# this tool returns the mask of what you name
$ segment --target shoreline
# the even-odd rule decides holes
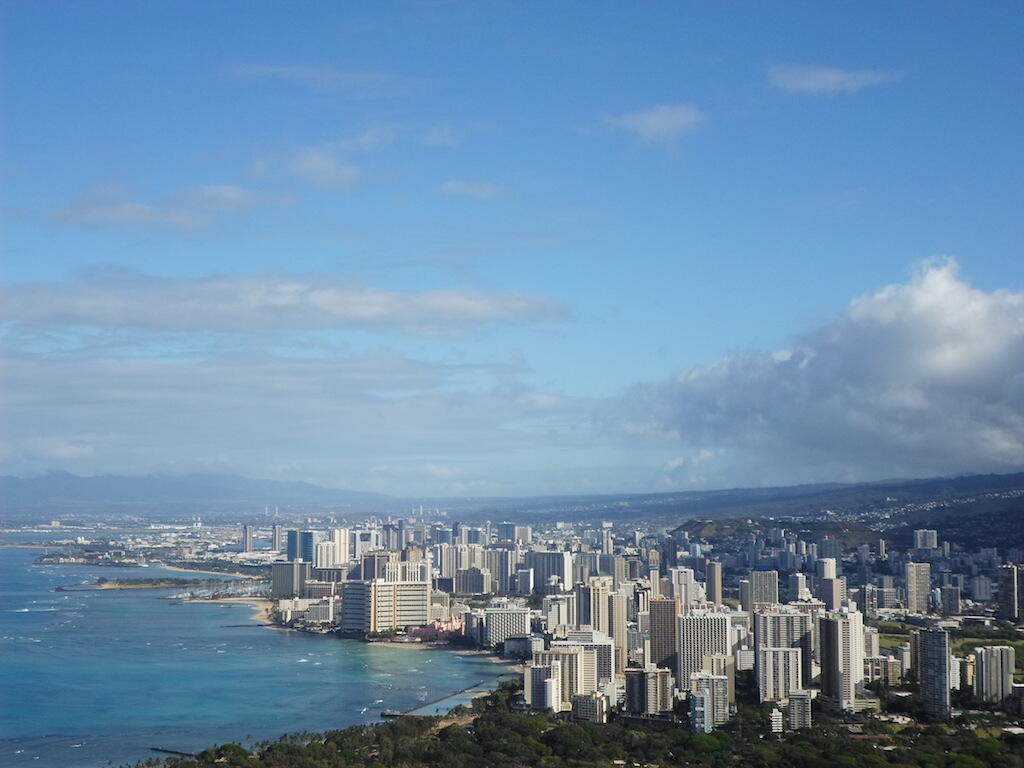
[[[356,638],[339,638],[350,639],[370,645],[411,649],[444,651],[467,657],[483,658],[492,663],[504,666],[518,674],[524,674],[525,665],[520,661],[504,659],[499,655],[488,650],[428,642],[383,640],[360,640]],[[291,631],[300,632],[304,630],[273,624],[269,618],[274,607],[274,601],[268,598],[238,596],[234,597],[186,599],[184,602],[191,604],[202,603],[224,603],[247,604],[254,610],[250,618],[259,622],[261,627],[281,631]],[[309,632],[306,634],[319,634]]]
[[[200,573],[221,576],[230,576],[238,578],[251,579],[257,579],[253,575],[236,572],[216,571],[182,567],[162,563],[158,566],[151,566],[173,571],[191,573]]]
[[[279,630],[288,628],[271,624],[270,617],[274,607],[274,602],[268,598],[238,596],[234,597],[210,598],[211,599],[195,598],[183,600],[189,604],[247,604],[252,609],[251,616],[253,620],[258,621],[260,626]]]

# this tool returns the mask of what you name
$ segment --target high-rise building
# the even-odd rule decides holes
[[[597,684],[611,683],[619,672],[615,666],[614,646],[611,638],[607,634],[594,630],[586,629],[584,630],[568,630],[565,641],[554,641],[550,644],[552,648],[560,647],[564,645],[578,645],[589,651],[593,651],[596,668]]]
[[[676,666],[676,681],[689,680],[691,675],[702,670],[704,656],[716,654],[726,654],[731,653],[730,617],[728,612],[699,608],[677,616],[676,620],[678,628],[678,656]]]
[[[489,570],[474,567],[457,570],[455,574],[454,589],[456,594],[465,595],[490,594],[493,590],[491,574]]]
[[[613,640],[615,651],[615,668],[620,676],[627,667],[628,639],[628,619],[629,601],[626,594],[621,592],[613,592],[608,597],[608,612],[609,634]]]
[[[938,548],[937,531],[928,529],[918,529],[913,531],[914,545],[914,549],[934,549]]]
[[[289,561],[285,562],[276,562],[272,564],[271,585],[271,597],[275,599],[295,597],[303,593],[305,582],[309,579],[311,563],[299,561]]]
[[[349,581],[342,583],[342,629],[349,632],[376,633],[427,624],[430,619],[430,595],[431,589],[429,581],[390,581],[383,579]]]
[[[952,616],[959,615],[961,611],[961,591],[959,586],[950,586],[942,586],[940,590],[941,608],[943,615],[948,616]]]
[[[864,644],[862,615],[857,611],[843,610],[827,614],[819,619],[821,662],[821,692],[829,701],[835,709],[846,711],[856,711],[858,690],[863,681],[864,671]]]
[[[242,551],[247,553],[254,551],[254,526],[246,524],[247,525],[243,525],[242,534]]]
[[[999,703],[1007,699],[1012,693],[1015,664],[1015,649],[1010,646],[987,646],[974,649],[974,689],[975,697],[980,700]]]
[[[562,711],[563,701],[561,690],[562,675],[561,670],[561,662],[553,660],[547,663],[540,663],[534,662],[528,665],[524,672],[524,696],[526,704],[533,709],[554,712]]]
[[[735,689],[736,661],[734,654],[707,654],[703,658],[702,672],[717,676],[726,676],[728,683],[728,699],[731,706],[736,703]]]
[[[801,649],[797,647],[761,647],[757,649],[756,664],[760,702],[771,701],[785,702],[792,691],[801,689],[803,684],[801,669]]]
[[[906,594],[907,598],[906,605],[907,609],[910,613],[927,614],[929,610],[931,588],[930,583],[930,563],[907,562],[905,568]]]
[[[846,577],[837,577],[835,578],[825,578],[819,579],[819,589],[818,596],[825,604],[826,610],[835,611],[839,609],[846,598]]]
[[[818,579],[833,579],[837,577],[837,562],[835,558],[822,557],[815,562],[816,575]]]
[[[545,596],[542,601],[541,614],[544,620],[544,625],[549,631],[553,631],[560,627],[577,627],[576,614],[576,593],[563,593]]]
[[[534,573],[534,590],[538,592],[545,592],[550,584],[556,584],[559,591],[568,591],[572,584],[572,557],[570,552],[530,551],[525,554],[524,563],[526,568],[531,568]]]
[[[691,731],[700,733],[711,733],[714,729],[714,714],[713,691],[706,686],[695,692],[691,691],[689,698],[689,715]]]
[[[788,606],[783,606],[772,610],[756,612],[754,616],[754,649],[767,648],[798,648],[801,652],[801,674],[804,682],[808,683],[814,678],[813,661],[814,637],[814,617],[811,613]]]
[[[721,562],[717,561],[706,561],[705,566],[705,585],[707,600],[712,603],[717,604],[722,604],[723,599],[722,582],[722,577],[723,567]]]
[[[650,662],[661,668],[666,668],[675,671],[678,657],[678,627],[676,621],[677,609],[675,600],[671,598],[651,598],[649,602],[650,644]]]
[[[754,570],[750,574],[751,603],[755,606],[759,604],[779,604],[778,571],[773,570],[765,571]]]
[[[793,601],[808,599],[812,596],[808,588],[807,576],[803,573],[795,572],[788,577],[788,600]]]
[[[727,722],[731,714],[731,710],[728,697],[728,681],[726,677],[699,672],[690,676],[690,707],[691,729],[701,732],[711,732],[714,728]]]
[[[626,711],[633,714],[654,715],[672,711],[674,686],[671,671],[649,664],[642,668],[633,668],[625,670]]]
[[[788,718],[788,730],[795,730],[812,727],[812,706],[811,708],[812,697],[811,692],[807,690],[790,691],[787,710]]]
[[[320,541],[316,545],[314,560],[315,567],[319,569],[329,569],[337,567],[339,564],[336,558],[336,547],[332,541]]]
[[[279,524],[274,524],[272,527],[271,549],[279,552],[283,550],[284,546],[284,538],[283,527]]]
[[[585,721],[597,723],[607,723],[611,703],[606,695],[601,692],[593,692],[593,693],[573,695],[571,702],[572,719],[578,721]]]
[[[361,565],[360,572],[362,580],[370,580],[384,577],[389,564],[399,562],[399,556],[397,552],[391,552],[383,550],[377,550],[375,551],[365,551],[361,553],[360,560]]]
[[[561,698],[559,711],[571,710],[572,695],[590,693],[598,691],[596,651],[577,644],[565,643],[547,650],[534,652],[532,666],[549,666],[554,662],[558,662],[561,675],[560,693]]]
[[[498,541],[505,541],[514,542],[516,539],[515,531],[516,527],[515,523],[507,521],[497,523],[496,528],[496,533]]]
[[[918,678],[922,710],[929,716],[936,719],[944,720],[950,718],[950,654],[948,634],[945,630],[934,628],[923,628],[918,633],[919,650],[918,654],[919,664]]]
[[[579,628],[588,626],[596,630],[607,634],[609,630],[608,615],[608,601],[612,588],[612,579],[604,577],[591,577],[586,585],[582,584],[576,586],[577,604],[577,620]]]
[[[686,610],[690,605],[705,600],[705,591],[703,586],[697,581],[695,573],[691,568],[677,566],[669,569],[668,576],[673,596],[682,610]]]
[[[335,548],[335,562],[340,565],[349,563],[351,560],[351,534],[349,528],[333,528],[330,534],[330,540],[333,544]]]
[[[502,647],[507,638],[529,636],[531,628],[531,613],[528,608],[515,606],[493,606],[485,609],[484,644],[488,646]]]
[[[997,612],[1000,618],[1016,622],[1020,615],[1020,598],[1019,569],[1017,565],[1011,564],[999,566],[998,573],[998,592],[997,597],[998,601]]]
[[[512,548],[501,547],[483,550],[484,566],[491,574],[493,592],[506,593],[512,592],[512,579],[518,559],[518,548],[512,544]]]

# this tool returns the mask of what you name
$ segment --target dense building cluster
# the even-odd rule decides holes
[[[404,519],[349,528],[270,531],[271,553],[281,553],[273,564],[272,591],[282,621],[363,636],[395,635],[450,640],[486,647],[524,661],[524,707],[600,722],[616,711],[622,716],[687,720],[694,730],[708,732],[730,721],[736,711],[738,690],[772,706],[772,729],[800,729],[812,725],[812,705],[837,714],[884,710],[884,698],[913,696],[920,717],[939,720],[951,717],[953,695],[1019,712],[1024,686],[1014,682],[1015,650],[1011,644],[993,642],[956,652],[952,638],[972,627],[984,636],[1019,620],[1024,604],[1021,552],[965,551],[929,530],[915,530],[911,547],[893,548],[883,540],[850,547],[833,538],[779,528],[756,528],[728,537],[693,538],[685,526],[669,533],[626,530],[607,522],[596,525],[557,523],[540,529],[511,522],[477,526]],[[242,532],[243,548],[252,547],[253,531]]]

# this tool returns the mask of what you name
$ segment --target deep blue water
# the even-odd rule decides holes
[[[99,766],[132,762],[158,756],[149,749],[154,746],[190,751],[229,741],[258,741],[301,730],[319,731],[379,719],[380,709],[407,709],[482,680],[492,681],[508,669],[488,660],[441,650],[375,645],[255,626],[250,606],[239,604],[179,604],[160,598],[175,590],[95,590],[58,593],[52,587],[103,577],[189,576],[156,568],[124,569],[70,565],[33,566],[38,550],[0,547],[0,766]]]

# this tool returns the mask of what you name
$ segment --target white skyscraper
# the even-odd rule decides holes
[[[793,647],[763,647],[757,649],[757,666],[758,686],[760,701],[771,701],[786,702],[791,692],[802,688],[801,660],[801,649]]]
[[[1015,652],[1012,646],[987,646],[974,649],[975,669],[975,697],[981,700],[991,702],[1002,702],[1011,695],[1015,665]]]
[[[855,711],[858,691],[864,677],[864,644],[862,616],[858,611],[844,610],[820,617],[821,677],[822,696],[827,697],[836,708],[845,711]]]
[[[755,612],[754,617],[754,638],[755,648],[797,648],[801,649],[802,677],[806,683],[814,677],[813,662],[814,636],[814,619],[811,613],[788,606],[781,606],[771,610]]]
[[[561,700],[559,711],[571,709],[572,696],[577,694],[592,693],[598,690],[596,653],[594,649],[589,649],[577,644],[562,644],[547,650],[534,652],[532,666],[549,666],[554,662],[558,662],[561,676],[560,689]]]
[[[562,711],[564,707],[561,689],[562,675],[560,662],[555,659],[547,663],[532,663],[526,667],[524,674],[524,695],[526,703],[533,709],[557,712]]]
[[[690,692],[691,726],[694,730],[709,732],[715,727],[727,722],[731,714],[728,693],[728,677],[701,672],[690,676]]]
[[[507,638],[529,636],[531,628],[531,613],[529,608],[512,606],[503,607],[489,607],[485,609],[484,645],[501,647]]]
[[[730,629],[730,617],[728,612],[697,608],[676,617],[678,642],[677,647],[676,681],[688,681],[691,675],[702,670],[704,656],[716,654],[731,654]]]

